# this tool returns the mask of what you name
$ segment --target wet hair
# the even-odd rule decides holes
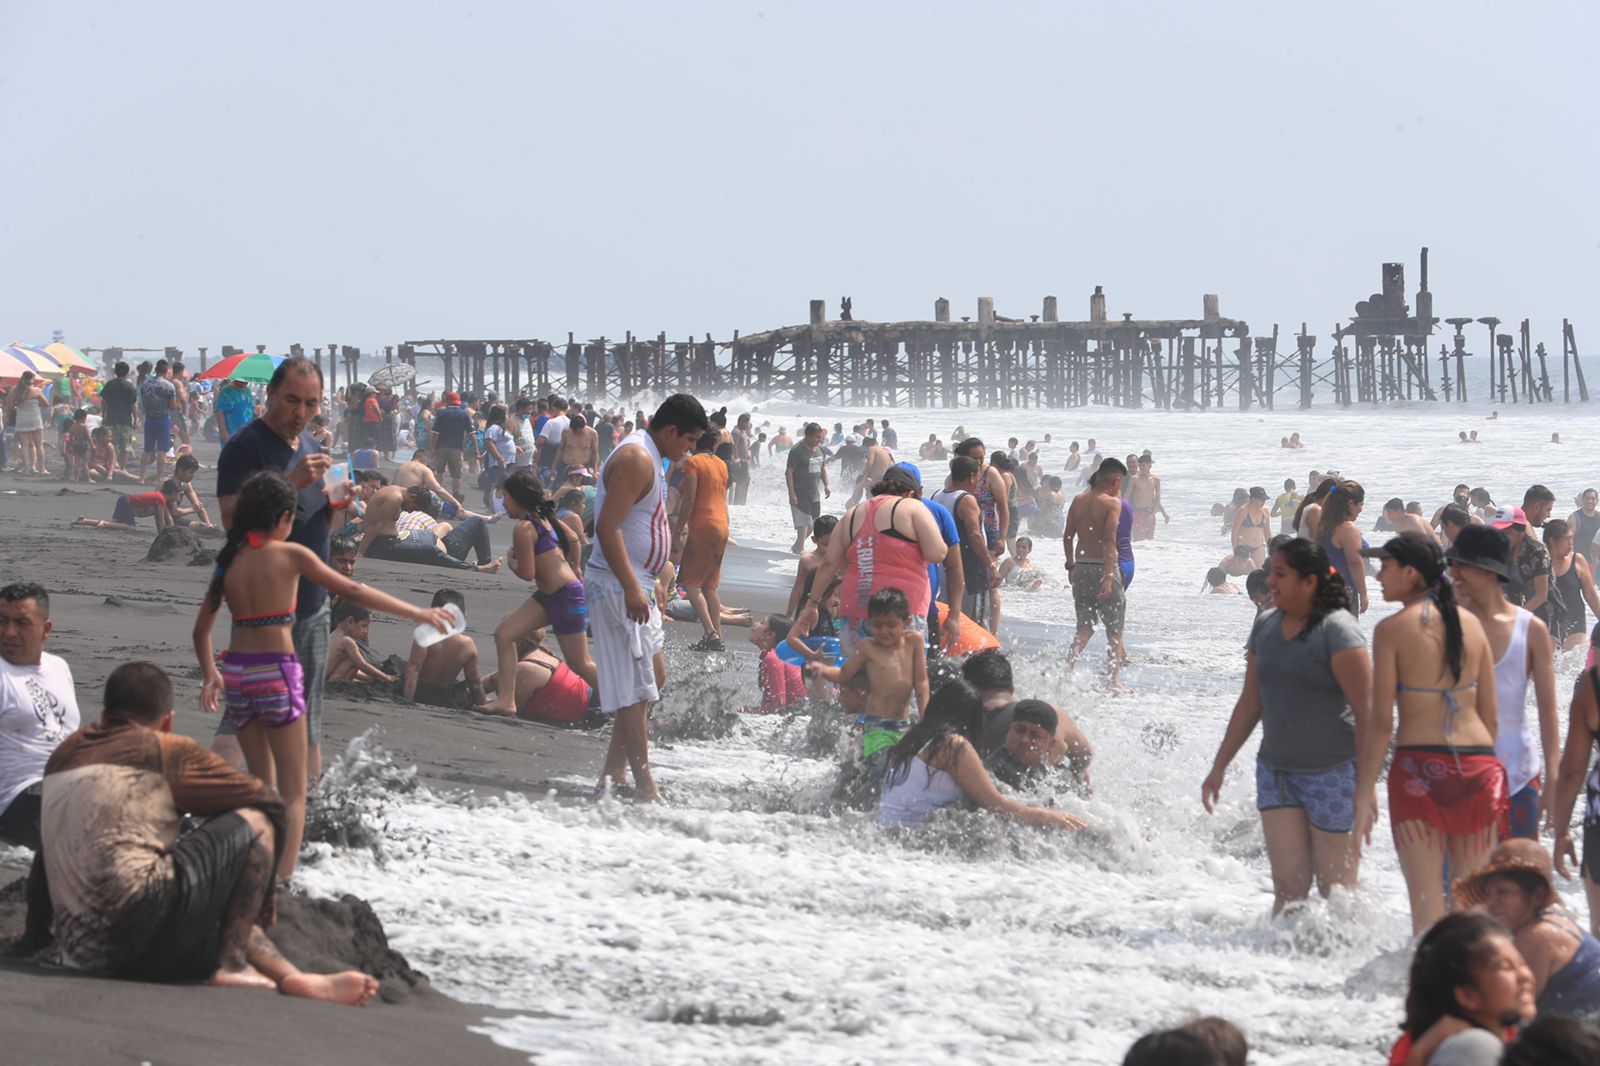
[[[1010,661],[1003,651],[997,648],[989,648],[969,656],[962,665],[962,677],[979,691],[1014,691],[1014,678]]]
[[[829,515],[823,515],[814,519],[812,526],[813,536],[819,538],[830,535],[837,527],[839,523],[839,516]]]
[[[1294,491],[1296,487],[1296,482],[1292,477],[1284,480],[1283,486],[1286,491]]]
[[[1386,501],[1383,506],[1383,511],[1404,511],[1405,507],[1402,499],[1397,496]]]
[[[670,428],[681,432],[705,432],[709,427],[709,421],[701,402],[691,395],[679,393],[667,397],[649,419],[649,427],[652,432]]]
[[[1212,567],[1207,571],[1206,578],[1208,585],[1214,588],[1225,584],[1228,576],[1227,572],[1220,567]]]
[[[48,592],[42,585],[31,582],[14,582],[0,588],[0,603],[18,603],[31,600],[35,602],[37,611],[41,620],[48,620],[50,612],[50,600]]]
[[[1405,1019],[1402,1028],[1417,1039],[1443,1017],[1452,1016],[1468,1021],[1456,997],[1456,988],[1475,983],[1477,970],[1490,955],[1495,937],[1510,937],[1504,927],[1484,913],[1459,912],[1448,915],[1433,925],[1419,942],[1411,963],[1408,989],[1405,999]]]
[[[1350,520],[1354,507],[1364,502],[1364,489],[1356,481],[1347,480],[1334,483],[1322,501],[1322,510],[1318,528],[1318,539],[1325,545],[1331,542],[1331,535],[1341,524]]]
[[[896,587],[885,587],[873,592],[867,601],[867,612],[869,617],[895,616],[909,621],[911,617],[909,601],[904,592]]]
[[[86,409],[81,407],[74,410],[72,415],[73,421],[86,422],[88,413]],[[184,458],[193,458],[187,454],[179,458],[178,462],[181,463]]]
[[[1028,536],[1020,536],[1015,539],[1014,544],[1020,548],[1025,543],[1030,552],[1034,546],[1032,538]]]
[[[284,514],[295,515],[298,495],[285,477],[275,470],[260,470],[250,476],[240,489],[224,544],[216,556],[214,573],[206,593],[205,604],[214,612],[222,606],[225,573],[251,533],[262,534],[270,533]]]
[[[104,686],[102,716],[105,721],[125,722],[149,725],[158,721],[173,708],[173,693],[170,677],[158,666],[145,660],[121,664],[109,674]]]
[[[1444,507],[1440,513],[1440,525],[1449,524],[1461,527],[1469,526],[1472,520],[1470,514],[1462,508],[1452,503]]]
[[[1234,558],[1245,559],[1250,558],[1253,553],[1253,549],[1248,545],[1236,545],[1233,551]]]
[[[1534,484],[1525,491],[1523,507],[1527,508],[1531,503],[1538,502],[1554,503],[1556,498],[1552,490],[1542,484]]]
[[[1558,519],[1548,519],[1543,526],[1543,540],[1546,546],[1550,545],[1571,533],[1571,526],[1566,520]]]
[[[322,372],[315,362],[302,356],[292,356],[281,363],[274,371],[267,384],[267,390],[269,394],[276,392],[286,378],[291,374],[314,374],[317,379],[320,393],[323,382]]]
[[[779,642],[787,639],[793,627],[794,621],[790,616],[774,613],[768,615],[765,620],[768,627],[776,637]]]
[[[1314,489],[1303,497],[1292,519],[1291,525],[1298,531],[1302,523],[1302,517],[1306,509],[1313,504],[1321,504],[1333,486],[1337,483],[1337,479],[1328,477],[1319,481]]]
[[[1266,548],[1269,557],[1285,544],[1294,539],[1293,535],[1284,533],[1280,533],[1273,536],[1268,542]]]
[[[535,474],[526,468],[513,471],[505,480],[502,486],[503,493],[530,514],[536,516],[555,532],[563,552],[568,550],[567,526],[556,518],[556,504],[546,495]]]
[[[1226,1066],[1223,1056],[1214,1046],[1198,1033],[1183,1028],[1148,1033],[1141,1037],[1130,1047],[1123,1060],[1123,1066]]]
[[[358,545],[353,538],[341,535],[335,535],[330,539],[329,556],[337,555],[354,554],[358,551]]]
[[[979,461],[965,454],[958,454],[949,461],[952,484],[965,483],[978,473],[981,468]]]
[[[925,751],[930,764],[938,760],[957,737],[965,738],[975,749],[981,744],[984,716],[982,701],[976,688],[966,680],[951,680],[933,692],[923,715],[888,752],[883,780],[885,788],[903,782],[909,773],[912,760]]]
[[[1245,587],[1247,595],[1252,598],[1266,595],[1269,591],[1268,577],[1266,569],[1257,569],[1250,572],[1246,577]]]
[[[986,448],[983,442],[980,438],[970,437],[959,442],[953,450],[957,456],[970,457],[970,453],[975,449],[980,448]]]
[[[1481,507],[1494,506],[1494,501],[1486,489],[1482,487],[1477,487],[1470,490],[1469,495],[1469,502]]]
[[[441,588],[434,593],[430,606],[436,608],[452,603],[464,612],[466,605],[464,594],[453,588]]]
[[[1543,1014],[1520,1030],[1517,1037],[1505,1050],[1500,1061],[1501,1066],[1589,1066],[1600,1061],[1600,1029],[1570,1017]]]
[[[1102,461],[1094,473],[1096,479],[1102,476],[1126,477],[1128,473],[1128,468],[1123,462],[1112,457],[1108,457]]]
[[[1053,475],[1048,475],[1043,480],[1044,486],[1053,491],[1060,491],[1062,487],[1062,480],[1059,476]]]
[[[198,460],[191,454],[185,453],[177,458],[174,465],[174,470],[177,472],[192,470],[198,470],[200,465]]]
[[[358,623],[371,620],[371,613],[369,609],[361,605],[347,600],[342,600],[332,613],[332,625],[336,627],[347,619]]]
[[[1315,577],[1317,584],[1306,623],[1295,639],[1303,641],[1331,613],[1338,610],[1349,610],[1351,605],[1349,589],[1341,575],[1332,568],[1328,557],[1322,546],[1302,537],[1295,537],[1272,553],[1287,567],[1302,578]]]
[[[1240,487],[1234,490],[1231,501],[1233,505],[1243,505],[1247,503],[1249,499],[1249,494],[1246,488]]]
[[[1222,1066],[1246,1066],[1248,1058],[1248,1044],[1243,1032],[1232,1022],[1217,1016],[1207,1016],[1197,1018],[1182,1025],[1178,1029],[1198,1036],[1218,1053]]]
[[[1015,469],[1016,464],[1006,452],[997,452],[990,460],[990,464],[1003,472],[1009,472]]]

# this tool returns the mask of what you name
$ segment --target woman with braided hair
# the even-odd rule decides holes
[[[1494,657],[1480,621],[1458,608],[1451,585],[1445,581],[1446,560],[1433,538],[1409,531],[1361,555],[1382,560],[1378,578],[1384,599],[1404,606],[1374,629],[1371,727],[1358,758],[1357,821],[1369,825],[1375,817],[1375,788],[1386,758],[1397,706],[1399,722],[1388,786],[1392,832],[1409,891],[1414,933],[1428,928],[1450,909],[1443,880],[1447,860],[1455,879],[1472,874],[1497,844],[1500,821],[1508,806],[1506,771],[1495,755],[1497,717]]]
[[[418,608],[338,573],[303,545],[287,542],[297,510],[297,492],[282,474],[264,469],[248,477],[237,495],[225,544],[217,555],[215,571],[194,625],[193,642],[204,678],[200,705],[210,713],[218,711],[218,693],[225,695],[224,712],[235,730],[250,773],[270,784],[275,782],[286,807],[286,828],[278,870],[279,879],[288,880],[293,874],[303,831],[307,780],[307,743],[302,671],[292,639],[299,579],[303,577],[349,602],[448,630],[452,618],[443,608]],[[232,633],[220,669],[213,653],[211,634],[215,618],[225,602],[232,614]]]
[[[1348,608],[1348,591],[1319,546],[1301,537],[1284,543],[1272,554],[1268,580],[1276,605],[1257,619],[1248,642],[1244,685],[1202,791],[1202,803],[1213,812],[1228,766],[1260,723],[1263,735],[1256,763],[1256,805],[1260,813],[1275,893],[1274,914],[1308,897],[1314,880],[1323,897],[1335,886],[1354,887],[1359,869],[1361,837],[1370,834],[1371,823],[1356,821],[1356,756],[1367,740],[1372,669],[1363,632]]]

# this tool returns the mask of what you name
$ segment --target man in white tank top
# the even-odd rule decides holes
[[[702,405],[692,396],[677,394],[664,401],[648,424],[620,440],[601,468],[594,505],[595,547],[583,576],[590,614],[601,711],[616,718],[599,787],[625,785],[628,767],[632,768],[638,802],[653,802],[660,798],[648,761],[648,711],[664,683],[662,622],[654,593],[655,580],[668,561],[671,546],[662,463],[679,460],[710,426]]]
[[[1552,638],[1544,621],[1506,599],[1503,588],[1511,571],[1509,540],[1504,533],[1489,526],[1471,524],[1463,528],[1446,554],[1459,599],[1482,623],[1494,657],[1498,724],[1495,752],[1505,768],[1511,801],[1509,813],[1510,835],[1538,839],[1541,823],[1548,820],[1560,758],[1560,733],[1556,704]],[[1526,711],[1528,680],[1533,680],[1538,717],[1530,719]]]

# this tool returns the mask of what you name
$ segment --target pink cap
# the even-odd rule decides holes
[[[1495,528],[1503,531],[1513,525],[1518,525],[1526,529],[1528,524],[1525,513],[1521,507],[1513,506],[1501,506],[1495,511],[1489,523]]]

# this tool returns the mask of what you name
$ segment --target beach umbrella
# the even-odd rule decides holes
[[[98,374],[100,368],[78,351],[60,341],[56,341],[39,349],[54,359],[70,373]]]
[[[285,361],[285,357],[260,353],[240,353],[222,360],[208,368],[198,376],[196,380],[241,380],[253,383],[267,383],[279,365]]]
[[[393,387],[412,380],[416,375],[416,367],[406,363],[393,363],[384,365],[373,372],[368,379],[369,384],[376,386],[388,386]]]
[[[4,349],[4,353],[21,363],[24,369],[33,371],[36,377],[53,381],[65,376],[66,372],[58,362],[42,351],[14,344]]]
[[[6,349],[0,349],[0,383],[13,384],[18,381],[23,373],[32,369],[30,365],[23,362],[13,355]]]

